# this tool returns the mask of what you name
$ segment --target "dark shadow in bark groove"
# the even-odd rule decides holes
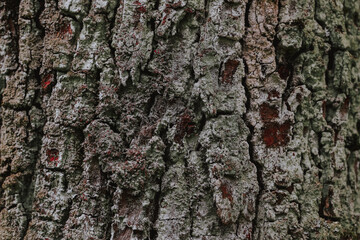
[[[115,68],[117,67],[116,52],[116,51],[112,44],[113,36],[113,32],[115,25],[117,14],[117,12],[120,6],[120,1],[122,0],[116,0],[116,4],[114,8],[113,13],[112,19],[108,19],[109,23],[110,22],[109,30],[110,36],[109,34],[108,44],[110,51],[111,56],[114,62]]]
[[[250,110],[251,106],[250,102],[251,98],[251,95],[248,88],[247,89],[246,81],[246,77],[244,77],[242,83],[244,87],[247,100],[246,101],[246,112],[243,117],[244,120],[250,132],[250,133],[247,138],[247,142],[249,146],[249,150],[250,160],[255,166],[256,167],[257,179],[259,187],[259,191],[257,197],[256,195],[255,208],[255,217],[252,222],[252,239],[254,239],[256,229],[258,221],[258,215],[260,200],[262,194],[264,190],[264,184],[263,180],[262,173],[263,166],[255,160],[254,156],[255,152],[252,140],[252,138],[254,135],[254,128],[251,124],[247,119],[247,115]],[[245,71],[246,75],[248,75],[248,67],[246,61],[244,61]]]
[[[168,171],[170,160],[170,148],[172,144],[168,142],[166,135],[168,130],[167,128],[162,130],[159,134],[166,147],[165,148],[163,159],[165,163],[165,168],[166,168],[164,172],[158,180],[157,178],[157,180],[159,184],[159,191],[155,193],[154,202],[154,207],[152,215],[151,223],[152,223],[149,234],[150,234],[148,240],[153,240],[157,239],[158,235],[157,231],[155,227],[156,222],[158,219],[160,210],[162,194],[162,182],[164,174]]]

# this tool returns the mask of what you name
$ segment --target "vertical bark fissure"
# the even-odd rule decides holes
[[[245,17],[245,28],[247,32],[249,27],[250,28],[251,27],[250,24],[249,18],[250,8],[252,4],[252,2],[255,0],[248,0],[247,4],[246,2]]]
[[[161,204],[162,192],[162,184],[163,178],[165,174],[168,170],[170,161],[170,148],[172,144],[168,142],[166,134],[167,134],[168,129],[164,129],[160,134],[160,136],[165,145],[165,149],[163,157],[163,160],[165,164],[165,170],[157,181],[159,185],[159,191],[155,193],[154,202],[154,207],[151,220],[151,224],[149,234],[149,240],[153,240],[157,239],[158,235],[158,233],[155,225],[159,217]]]
[[[41,38],[44,39],[45,35],[45,29],[42,25],[40,21],[40,17],[42,13],[45,9],[45,0],[39,0],[40,7],[38,11],[35,15],[34,19],[36,24],[36,26],[41,32]]]
[[[24,229],[21,234],[20,237],[21,240],[23,240],[27,232],[28,227],[31,220],[31,210],[33,198],[32,193],[33,195],[34,187],[34,179],[35,174],[34,174],[30,176],[29,175],[29,179],[25,178],[25,181],[29,180],[29,187],[26,189],[24,189],[24,200],[23,204],[25,211],[25,215],[27,219]]]
[[[277,35],[279,32],[280,20],[281,22],[280,13],[282,5],[281,4],[281,0],[278,0],[278,7],[277,24],[275,28],[275,33],[273,41],[272,41],[275,51],[276,70],[274,70],[279,72],[280,64],[284,65],[284,66],[289,72],[286,81],[286,86],[281,97],[283,103],[287,104],[287,100],[290,94],[292,87],[294,87],[292,83],[293,74],[294,68],[292,62],[296,59],[297,55],[296,53],[295,56],[281,56],[281,53],[279,53],[279,46],[280,40],[279,40]],[[280,57],[284,57],[281,60]],[[288,104],[287,107],[289,107]]]
[[[109,197],[108,212],[109,219],[107,224],[105,236],[105,239],[110,240],[111,238],[112,230],[111,228],[115,213],[112,209],[112,208],[114,204],[113,197],[114,199],[114,192],[116,191],[117,187],[111,180],[108,180],[107,185],[107,192]],[[107,180],[111,178],[107,176]]]
[[[326,26],[324,22],[320,20],[317,16],[318,9],[320,8],[319,5],[319,0],[315,0],[314,5],[314,20],[321,26],[324,31],[326,30]]]
[[[113,13],[112,19],[109,19],[110,24],[109,29],[109,37],[108,44],[113,62],[115,66],[116,67],[117,67],[116,50],[113,46],[112,44],[114,32],[114,30],[116,22],[117,13],[121,3],[121,0],[116,0],[116,4],[114,8]]]
[[[151,51],[150,56],[145,65],[147,67],[148,67],[151,60],[153,59],[154,55],[154,50],[156,46],[156,42],[157,43],[155,31],[156,31],[156,21],[154,16],[151,16],[151,17],[149,21],[150,28],[153,33],[151,45]],[[155,5],[153,11],[158,11],[159,6],[160,2],[160,0],[157,0],[155,3]]]
[[[205,21],[206,23],[209,13],[210,4],[211,0],[204,0],[205,10],[204,15]]]
[[[33,162],[31,170],[31,175],[29,178],[28,184],[28,188],[26,190],[25,188],[24,204],[26,219],[25,227],[21,236],[21,239],[24,239],[27,233],[30,221],[32,220],[32,204],[34,199],[35,181],[37,175],[36,173],[36,169],[38,161],[37,161],[40,157],[41,145],[38,145],[38,149],[35,152],[32,160]],[[41,84],[40,73],[42,66],[41,62],[38,68],[32,71],[32,77],[36,79],[38,86],[36,90],[35,89],[35,94],[30,106],[26,110],[28,120],[28,124],[26,132],[27,138],[27,142],[29,145],[29,129],[31,129],[31,119],[30,112],[31,106],[35,106],[42,111],[42,107],[37,101],[40,96],[40,88]],[[45,29],[40,22],[40,17],[42,13],[45,9],[45,0],[39,0],[39,6],[40,4],[38,11],[35,13],[33,21],[34,21],[37,29],[40,30],[40,35],[42,43],[44,43]],[[41,137],[43,132],[42,128],[40,132],[35,131],[33,134],[35,134],[37,139],[39,142],[36,141],[34,144],[42,142]],[[25,99],[27,94],[28,88],[28,80],[27,78],[25,89]]]
[[[335,55],[338,50],[339,49],[334,48],[332,44],[331,47],[328,53],[328,62],[325,74],[325,81],[327,86],[330,87],[332,82],[331,79],[331,73],[335,66]]]
[[[59,223],[60,223],[61,227],[61,229],[65,229],[64,228],[66,224],[66,223],[70,216],[70,210],[71,212],[73,202],[71,198],[68,200],[68,204],[64,211],[63,216]],[[64,191],[67,192],[68,188],[69,181],[66,178],[66,172],[64,172]],[[65,236],[64,231],[62,231],[59,234],[61,238]]]
[[[161,176],[159,180],[159,191],[155,194],[154,201],[154,209],[151,221],[151,225],[149,233],[149,240],[156,240],[158,236],[157,230],[155,224],[158,219],[160,211],[161,200],[162,190],[161,191],[162,185],[162,180],[163,176]]]
[[[108,207],[107,212],[108,219],[106,223],[105,224],[105,239],[111,239],[111,226],[114,215],[114,213],[111,208],[112,208],[113,204],[113,193],[111,189],[112,188],[111,183],[110,176],[109,178],[108,174],[102,171],[101,167],[100,166],[101,181],[103,182],[105,190],[105,197],[107,200]]]
[[[5,10],[9,11],[9,15],[8,24],[12,33],[12,38],[15,43],[15,53],[17,66],[14,72],[16,72],[20,66],[19,59],[20,47],[19,43],[20,37],[19,30],[19,26],[18,22],[19,14],[20,0],[6,0],[5,5]],[[13,36],[14,33],[15,36]]]
[[[248,88],[246,84],[246,76],[243,80],[243,84],[244,86],[247,99],[246,104],[246,112],[244,117],[245,121],[245,122],[250,132],[250,133],[247,138],[247,140],[249,147],[249,151],[250,161],[254,164],[256,168],[257,180],[259,188],[259,189],[258,193],[256,197],[255,208],[255,216],[253,220],[252,221],[252,234],[251,232],[252,238],[250,239],[254,239],[255,233],[257,227],[258,221],[258,216],[260,200],[262,194],[264,190],[264,184],[262,174],[262,167],[260,163],[255,160],[254,154],[255,154],[254,150],[253,139],[252,139],[254,135],[254,128],[251,124],[247,119],[247,116],[250,111],[251,107],[251,95]],[[248,74],[248,70],[246,62],[245,63],[245,69],[246,75]]]
[[[193,231],[194,219],[194,215],[193,210],[194,212],[193,202],[191,202],[191,204],[189,206],[189,212],[190,224],[190,228],[189,235],[191,239],[193,236]]]
[[[255,216],[253,220],[252,219],[251,239],[254,239],[256,230],[257,230],[258,219],[260,200],[262,194],[264,189],[264,186],[262,174],[262,167],[260,163],[255,160],[255,155],[253,141],[254,132],[254,128],[248,120],[248,115],[251,110],[251,94],[249,89],[247,85],[247,76],[249,75],[249,71],[248,66],[246,60],[244,62],[245,72],[245,76],[242,81],[242,85],[244,86],[246,98],[246,111],[243,118],[250,132],[247,138],[247,140],[249,147],[249,151],[250,161],[255,165],[256,169],[257,179],[259,189],[256,196],[255,205]],[[245,18],[245,26],[246,34],[250,34],[249,33],[251,27],[249,18],[250,16],[250,9],[253,3],[253,0],[249,0],[246,5]],[[242,45],[244,48],[245,44],[242,40]]]

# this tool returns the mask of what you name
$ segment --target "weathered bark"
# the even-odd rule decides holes
[[[52,0],[1,0],[0,8],[1,161],[0,170],[0,239],[265,239],[360,239],[360,136],[360,2],[355,0]]]

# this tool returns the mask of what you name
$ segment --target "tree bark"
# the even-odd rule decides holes
[[[241,239],[265,240],[274,239],[360,239],[360,136],[360,2],[355,0],[61,0],[2,0],[0,6],[1,163],[0,168],[0,239],[145,239],[149,240],[196,239],[200,240]]]

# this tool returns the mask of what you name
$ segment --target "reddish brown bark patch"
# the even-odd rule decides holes
[[[288,66],[283,64],[280,64],[278,67],[278,72],[281,79],[285,80],[289,77],[290,73],[290,70]]]
[[[194,13],[194,10],[191,8],[186,8],[185,11],[189,13]]]
[[[44,89],[42,90],[47,90],[49,86],[50,86],[53,81],[53,76],[52,74],[48,74],[44,76],[41,81],[41,87]]]
[[[57,162],[59,159],[59,151],[56,149],[48,149],[46,153],[47,153],[48,161],[51,162]]]
[[[180,116],[180,120],[178,124],[177,123],[176,134],[174,138],[175,142],[180,143],[182,142],[182,140],[186,134],[192,134],[195,128],[195,125],[192,120],[190,115],[189,114],[185,112],[184,114]]]
[[[268,122],[277,118],[279,114],[279,112],[274,106],[270,106],[268,103],[264,103],[260,105],[260,115],[263,122]]]
[[[325,218],[329,218],[335,220],[336,216],[334,212],[334,207],[332,203],[333,194],[333,189],[331,188],[329,188],[327,192],[323,198],[321,203],[320,210],[320,215]]]
[[[266,145],[266,147],[275,147],[284,146],[288,143],[290,139],[289,136],[290,126],[291,126],[289,121],[287,121],[283,124],[280,124],[276,122],[269,122],[265,124],[262,136],[263,140]]]
[[[271,90],[268,94],[268,100],[276,99],[280,97],[280,93],[279,92],[275,90]]]
[[[72,35],[72,33],[73,33],[71,28],[71,24],[63,24],[60,28],[57,34],[57,37],[62,38],[63,38],[67,35]]]
[[[146,9],[144,6],[140,6],[136,8],[136,11],[140,13],[146,13],[147,10]]]
[[[116,223],[113,227],[114,233],[114,238],[112,239],[119,240],[130,240],[132,235],[132,229],[128,227],[124,227],[126,228],[123,230],[119,230],[118,226],[117,225]]]
[[[235,60],[232,60],[230,59],[226,61],[225,65],[224,74],[223,72],[222,82],[225,83],[229,83],[231,84],[233,80],[233,76],[235,73],[239,64],[239,61]]]
[[[220,189],[222,193],[222,198],[224,199],[228,199],[232,204],[233,200],[233,199],[231,191],[230,186],[227,185],[229,184],[223,183],[222,183],[220,187]]]
[[[358,170],[360,162],[359,160],[355,160],[354,164],[353,168],[354,166],[355,173],[355,177],[357,183],[358,180]]]
[[[326,116],[326,103],[328,102],[324,101],[323,100],[322,107],[322,111],[323,117],[325,120]]]

